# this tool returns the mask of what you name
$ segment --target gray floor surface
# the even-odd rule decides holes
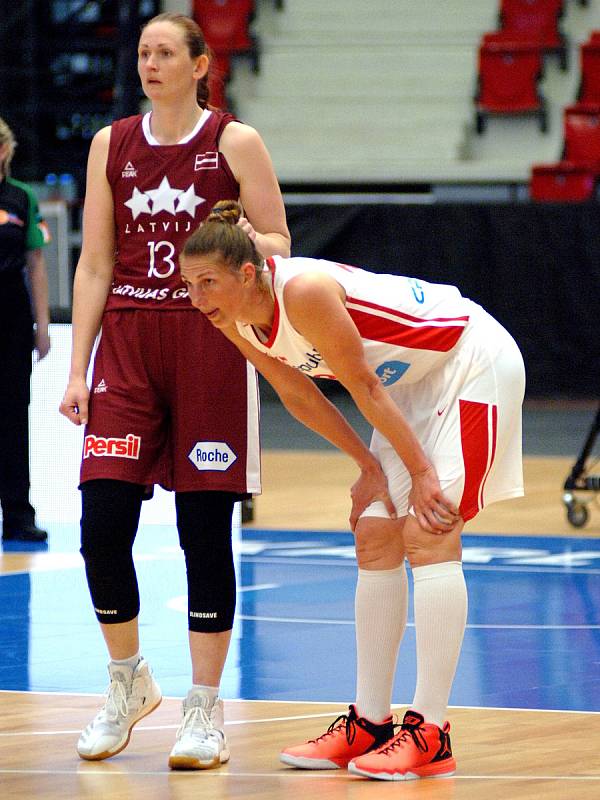
[[[599,402],[592,400],[539,400],[527,399],[524,404],[523,417],[523,446],[525,455],[540,456],[564,456],[576,459],[580,453],[591,429]],[[309,450],[334,449],[331,445],[291,417],[279,401],[272,389],[261,380],[261,436],[263,448],[276,450],[301,449]],[[358,411],[348,394],[341,388],[326,389],[327,396],[340,410],[365,441],[369,441],[371,428]],[[600,435],[596,440],[592,456],[600,456]]]

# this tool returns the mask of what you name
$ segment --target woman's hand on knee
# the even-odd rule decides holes
[[[412,486],[409,498],[409,508],[411,505],[416,518],[420,526],[427,532],[437,534],[445,534],[450,532],[461,518],[459,511],[455,504],[444,495],[441,489],[437,475],[434,468],[431,466],[420,473],[412,475]]]
[[[375,501],[382,501],[392,520],[397,518],[396,510],[389,493],[387,480],[379,463],[374,460],[369,466],[362,469],[359,477],[351,488],[352,507],[349,519],[351,530],[355,531],[357,522],[365,509]]]

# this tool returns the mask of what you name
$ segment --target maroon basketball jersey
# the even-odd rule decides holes
[[[220,199],[239,199],[239,186],[223,154],[219,152],[219,142],[222,131],[233,118],[231,114],[205,109],[193,132],[180,143],[173,145],[159,145],[150,132],[150,114],[132,116],[112,123],[107,166],[107,177],[113,192],[116,233],[116,252],[113,283],[105,310],[126,308],[169,309],[193,309],[180,278],[178,255],[185,241]]]

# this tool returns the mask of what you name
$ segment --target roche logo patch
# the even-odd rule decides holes
[[[233,452],[227,443],[223,442],[216,442],[207,441],[196,443],[188,455],[189,459],[199,471],[227,471],[237,459],[237,455]]]

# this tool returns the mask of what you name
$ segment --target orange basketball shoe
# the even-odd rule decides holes
[[[374,752],[353,759],[348,765],[349,772],[371,778],[390,781],[409,780],[428,777],[447,777],[455,773],[456,763],[452,755],[449,733],[450,725],[446,721],[442,729],[434,724],[425,723],[423,715],[409,709],[405,714],[400,732],[388,743]]]
[[[335,769],[346,768],[350,760],[381,746],[395,735],[391,716],[378,725],[362,717],[358,717],[354,705],[350,705],[348,715],[341,715],[330,725],[326,732],[314,740],[310,740],[304,744],[287,748],[280,753],[280,760],[284,763],[301,769]]]

